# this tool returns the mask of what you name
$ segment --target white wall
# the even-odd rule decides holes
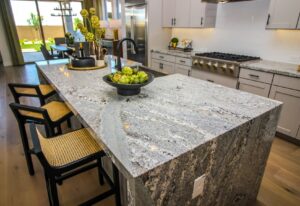
[[[151,61],[151,49],[166,49],[171,38],[171,36],[172,30],[168,28],[162,28],[162,0],[147,0],[148,12],[148,64],[150,67]]]
[[[4,67],[5,66],[11,66],[12,64],[11,58],[8,45],[7,46],[7,41],[5,33],[2,22],[1,15],[0,17],[0,49],[3,60]]]
[[[206,51],[213,51],[230,52],[240,54],[259,56],[264,59],[294,63],[300,64],[300,31],[286,30],[265,30],[265,26],[267,18],[270,0],[254,0],[256,1],[221,4],[218,5],[218,10],[216,28],[212,29],[172,29],[172,36],[176,36],[180,38],[189,38],[193,40],[193,46],[195,50]]]

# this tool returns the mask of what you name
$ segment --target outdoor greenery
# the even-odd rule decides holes
[[[31,50],[40,51],[40,48],[43,43],[42,40],[35,40],[31,41],[24,39],[22,40],[20,40],[21,49],[26,49]],[[50,50],[50,46],[54,44],[54,39],[50,38],[47,40],[46,41],[46,46],[48,50]]]
[[[40,36],[40,21],[43,21],[43,17],[42,16],[38,17],[40,16],[33,14],[35,13],[31,13],[30,16],[30,17],[31,18],[27,19],[27,23],[31,26],[33,27],[36,32],[36,33],[37,36],[35,37],[39,38]]]
[[[83,23],[83,22],[80,18],[76,17],[75,19],[74,17],[74,21],[73,25],[74,31],[77,31],[79,29],[77,25],[80,23],[84,24]]]

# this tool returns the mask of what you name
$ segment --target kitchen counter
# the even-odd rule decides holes
[[[300,73],[298,70],[298,65],[294,64],[284,63],[272,61],[264,60],[260,60],[258,61],[254,61],[243,63],[242,62],[241,67],[250,69],[255,70],[271,73],[283,75],[293,77],[300,78]]]
[[[178,74],[157,78],[150,84],[143,88],[140,95],[129,97],[117,96],[116,89],[103,82],[102,77],[110,72],[109,68],[91,71],[76,71],[68,70],[64,64],[52,62],[37,62],[39,71],[46,80],[51,83],[82,123],[87,127],[127,180],[129,205],[143,206],[158,205],[245,205],[255,200],[275,133],[276,127],[281,106],[279,102],[207,82]],[[194,180],[203,175],[205,176],[204,186],[200,196],[192,199]]]
[[[191,58],[192,56],[192,54],[193,56],[195,52],[194,51],[190,52],[185,52],[177,50],[160,49],[159,49],[154,49],[150,51],[157,53],[170,55],[180,57],[187,58]]]

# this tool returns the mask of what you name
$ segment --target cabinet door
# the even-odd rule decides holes
[[[182,74],[185,75],[189,76],[191,67],[186,66],[182,65],[180,65],[176,64],[175,67],[174,73]]]
[[[189,17],[190,9],[190,4],[191,0],[176,0],[172,2],[176,2],[176,8],[175,23],[174,21],[175,27],[189,27],[190,25],[190,15]]]
[[[176,1],[172,0],[163,0],[162,3],[163,4],[162,7],[163,7],[162,12],[162,26],[165,27],[173,27],[174,20],[176,15]]]
[[[280,101],[284,103],[282,109],[277,129],[278,132],[285,134],[292,137],[297,137],[297,135],[300,123],[300,91],[288,89],[286,88],[276,86],[272,86],[270,94],[270,98]]]
[[[300,12],[300,1],[298,0],[271,0],[266,28],[275,29],[296,29],[299,16]]]
[[[165,74],[173,74],[174,72],[174,65],[175,67],[174,63],[166,62],[167,61],[162,61],[154,59],[152,59],[152,69],[156,71],[161,72]]]
[[[263,83],[240,78],[239,81],[239,89],[243,91],[244,91],[261,96],[266,97],[270,96],[269,95],[270,89],[270,85],[268,84]]]
[[[204,3],[199,0],[189,0],[191,1],[190,12],[190,27],[203,27],[204,25],[205,9],[206,3]]]

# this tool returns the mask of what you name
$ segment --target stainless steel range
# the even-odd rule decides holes
[[[237,88],[238,79],[240,68],[240,63],[248,61],[259,60],[259,57],[254,57],[241,55],[231,54],[216,52],[210,52],[206,53],[199,53],[192,57],[193,63],[191,74],[191,76],[212,82],[216,83],[233,88]]]

